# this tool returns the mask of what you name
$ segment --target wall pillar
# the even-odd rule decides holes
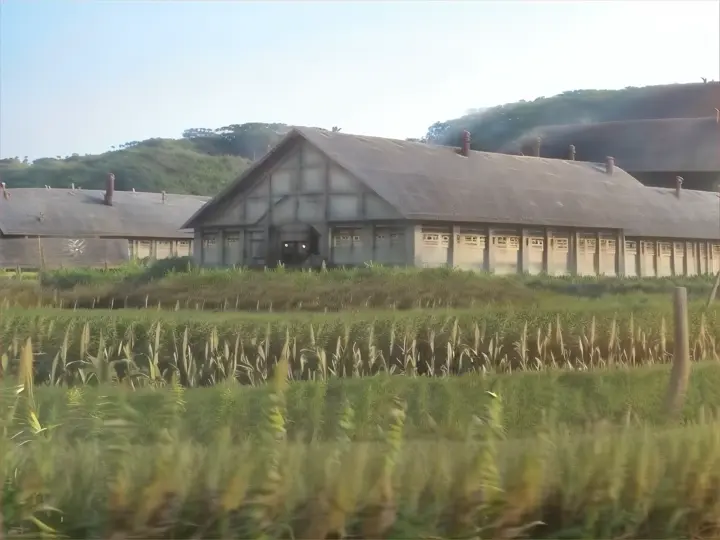
[[[704,260],[705,270],[704,274],[710,274],[712,269],[711,258],[711,243],[707,241],[705,243],[705,256]]]
[[[405,241],[406,241],[407,264],[410,266],[423,267],[423,263],[421,255],[422,237],[422,227],[419,225],[412,225],[407,228]]]
[[[526,229],[521,229],[520,234],[519,248],[518,261],[518,269],[520,274],[529,273],[529,256],[530,248],[529,244],[530,238]]]
[[[491,273],[494,273],[495,265],[495,255],[496,247],[493,242],[493,230],[490,228],[488,228],[487,243],[488,254],[487,255],[487,266],[486,270]]]
[[[196,228],[194,231],[194,235],[192,249],[192,255],[194,260],[198,265],[202,265],[204,262],[204,253],[202,237],[202,229]],[[138,252],[136,243],[135,258],[137,258]]]
[[[543,253],[543,262],[542,260],[543,267],[543,271],[546,275],[550,274],[551,246],[550,240],[551,240],[550,232],[548,228],[544,228]]]
[[[600,232],[596,232],[595,236],[596,246],[595,254],[594,259],[594,272],[596,276],[601,276],[602,265],[601,263],[602,259],[602,255],[601,244],[602,236]]]
[[[571,231],[569,237],[570,237],[569,248],[573,251],[569,254],[570,262],[570,274],[576,276],[580,275],[579,258],[580,232],[576,231]]]
[[[460,233],[460,227],[456,226],[451,226],[451,233],[450,241],[448,249],[448,266],[453,269],[456,265],[456,261],[458,249],[458,240]]]
[[[625,276],[625,260],[626,256],[625,249],[625,239],[624,232],[622,229],[617,232],[616,239],[616,262],[615,267],[616,271],[616,275],[620,277]]]
[[[225,230],[220,228],[217,232],[218,252],[219,266],[226,266],[226,255],[225,234]]]

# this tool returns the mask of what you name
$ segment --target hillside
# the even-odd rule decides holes
[[[115,172],[117,189],[214,195],[224,185],[232,180],[280,139],[291,128],[284,124],[247,123],[230,125],[215,129],[193,128],[186,130],[180,139],[155,139],[126,143],[103,154],[39,159],[29,164],[17,158],[0,160],[0,177],[11,187],[69,186],[73,183],[84,188],[102,188],[107,171]],[[458,145],[462,130],[467,129],[472,133],[472,148],[481,150],[496,151],[503,145],[542,125],[598,122],[620,120],[711,116],[720,103],[720,83],[664,85],[620,90],[579,90],[565,92],[557,96],[501,105],[459,118],[433,124],[422,139],[435,144]]]
[[[631,87],[621,90],[583,90],[569,91],[553,97],[540,97],[532,101],[524,101],[497,106],[459,118],[433,124],[429,129],[423,140],[438,144],[459,145],[462,131],[467,130],[472,133],[472,147],[477,150],[496,151],[502,146],[520,137],[526,132],[543,125],[605,122],[621,120],[706,117],[715,115],[715,108],[720,106],[720,84],[716,82],[664,85],[641,87]]]
[[[144,191],[213,195],[247,168],[252,160],[264,154],[290,128],[280,124],[244,124],[228,126],[214,130],[204,129],[190,129],[185,131],[181,139],[153,139],[137,142],[129,142],[100,155],[74,155],[63,158],[42,158],[28,164],[17,158],[0,160],[0,177],[11,187],[68,187],[72,184],[88,189],[102,189],[108,171],[116,175],[116,189]]]

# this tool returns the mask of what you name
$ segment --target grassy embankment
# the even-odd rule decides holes
[[[644,305],[660,295],[669,296],[673,286],[680,285],[687,287],[691,298],[706,299],[712,287],[712,277],[642,279],[529,276],[511,276],[503,277],[446,269],[397,269],[377,267],[349,269],[333,269],[322,272],[222,270],[192,268],[186,258],[158,262],[148,267],[136,264],[113,270],[60,270],[41,273],[40,280],[7,279],[0,282],[0,301],[3,305],[104,308],[160,306],[164,309],[247,310],[260,311],[340,311],[350,309],[410,309],[446,307],[471,308],[488,304],[535,305],[542,304],[555,309],[564,302],[578,299],[615,301],[615,305]]]

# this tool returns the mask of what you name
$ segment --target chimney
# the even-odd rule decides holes
[[[613,175],[615,165],[614,158],[609,156],[607,157],[606,158],[606,174],[609,175]]]
[[[109,206],[112,206],[113,204],[114,185],[115,177],[113,173],[108,173],[106,181],[106,190],[105,194],[104,203]]]
[[[471,139],[471,135],[469,131],[464,130],[462,134],[462,144],[460,154],[465,157],[469,157]]]
[[[8,199],[10,198],[10,195],[6,187],[6,183],[5,182],[1,182],[0,185],[0,190],[2,193],[3,198],[7,200]]]
[[[542,139],[539,135],[538,137],[536,137],[533,149],[534,151],[534,156],[536,157],[540,157],[540,154]]]
[[[681,195],[681,191],[683,182],[683,178],[677,175],[676,180],[676,197],[679,199]]]
[[[166,192],[164,191],[162,191],[162,203],[165,203],[166,201]]]
[[[75,184],[73,183],[71,183],[71,191],[74,191],[75,189]]]
[[[575,146],[571,144],[569,147],[569,160],[574,161],[576,156],[576,151]]]
[[[720,110],[719,108],[715,108],[716,116],[716,123],[720,124]]]

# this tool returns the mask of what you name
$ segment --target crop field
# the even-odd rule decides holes
[[[8,538],[60,534],[67,537],[132,538],[459,538],[474,537],[509,538],[717,538],[720,449],[720,422],[708,407],[683,424],[639,419],[630,406],[616,422],[589,421],[572,429],[534,405],[529,411],[528,395],[517,391],[535,384],[549,392],[564,391],[556,372],[438,378],[379,376],[358,380],[288,382],[288,359],[282,359],[266,385],[253,388],[228,382],[208,388],[186,389],[175,383],[162,384],[147,379],[134,391],[119,382],[43,388],[33,384],[31,343],[23,344],[17,375],[6,379],[0,398],[0,480],[4,487],[0,510]],[[640,394],[655,408],[661,396],[652,394],[667,377],[658,367],[565,374],[586,387],[614,387],[617,397]],[[691,385],[690,398],[705,398],[718,390],[720,368],[715,362],[699,364]],[[538,415],[525,433],[514,431],[518,415]],[[570,397],[573,385],[566,381],[564,398]]]
[[[669,305],[621,312],[579,307],[562,311],[508,308],[380,312],[370,311],[321,314],[169,312],[154,310],[118,310],[0,309],[0,351],[8,368],[17,361],[22,341],[30,336],[36,344],[36,362],[52,382],[83,377],[84,367],[113,364],[127,375],[178,376],[185,386],[206,386],[237,375],[243,383],[255,384],[266,379],[273,364],[281,357],[289,357],[293,379],[366,376],[378,373],[445,375],[554,369],[589,369],[601,367],[650,365],[667,362],[672,351],[671,314]],[[691,316],[692,356],[696,359],[717,359],[720,336],[716,310],[704,311],[698,305]],[[116,368],[103,370],[103,378],[112,377]]]
[[[39,279],[9,277],[0,283],[0,539],[51,536],[124,539],[137,538],[714,538],[720,537],[720,316],[716,307],[705,308],[712,278],[640,280],[527,277],[500,278],[446,270],[394,270],[378,268],[316,272],[180,271],[171,267],[135,267],[99,272],[62,271],[41,273]],[[692,369],[687,393],[677,417],[665,409],[674,343],[671,290],[677,283],[688,288]]]

